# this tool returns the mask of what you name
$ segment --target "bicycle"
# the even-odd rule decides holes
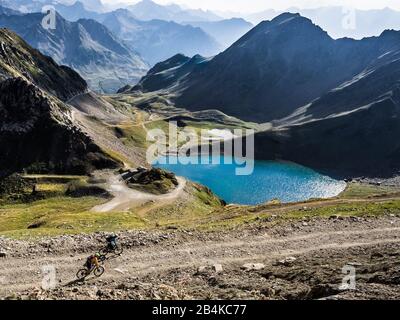
[[[111,253],[117,255],[121,256],[123,252],[123,248],[121,246],[117,245],[116,245],[113,247],[112,247],[109,245],[108,245],[99,251],[101,255],[100,259],[102,262],[106,255]]]
[[[83,268],[78,271],[76,275],[78,279],[82,280],[89,276],[92,272],[96,277],[98,277],[102,276],[105,271],[104,267],[102,266],[95,266],[90,269],[84,268]]]

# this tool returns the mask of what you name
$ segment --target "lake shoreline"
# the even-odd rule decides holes
[[[207,155],[196,154],[189,157],[172,155],[159,158],[153,165],[162,169],[174,172],[177,175],[207,186],[217,195],[228,203],[242,205],[259,205],[276,199],[283,203],[294,203],[316,198],[325,199],[335,197],[345,190],[347,184],[342,180],[336,180],[326,175],[322,175],[310,168],[288,161],[275,161],[255,160],[253,169],[249,175],[240,175],[237,170],[244,168],[235,159],[218,156],[211,157]]]

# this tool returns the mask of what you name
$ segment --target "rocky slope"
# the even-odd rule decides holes
[[[20,77],[32,82],[44,90],[64,101],[68,100],[74,96],[87,91],[87,84],[77,73],[68,67],[64,66],[59,66],[50,58],[43,55],[38,51],[29,46],[24,40],[11,31],[6,29],[0,29],[0,81],[12,77]]]
[[[161,89],[167,91],[171,87],[176,86],[176,80],[189,74],[209,59],[196,55],[191,58],[181,54],[178,54],[166,60],[157,64],[152,68],[149,71],[146,76],[142,78],[140,82],[135,87],[126,87],[119,90],[120,93],[124,92],[141,91],[157,91]]]
[[[147,65],[135,51],[128,47],[100,23],[89,19],[83,19],[76,22],[69,22],[59,15],[56,16],[56,28],[47,30],[42,27],[43,14],[38,13],[20,15],[0,15],[0,26],[13,30],[32,46],[38,49],[43,53],[52,57],[57,63],[67,65],[79,72],[88,82],[92,89],[102,92],[114,92],[122,86],[128,83],[135,83],[148,69]]]
[[[85,174],[97,168],[117,167],[118,163],[105,155],[97,145],[74,124],[71,112],[64,104],[48,96],[38,88],[24,80],[17,78],[11,78],[0,83],[0,112],[1,116],[0,125],[0,140],[2,155],[0,162],[0,168],[9,171],[16,171],[24,168],[28,171]]]
[[[67,67],[60,67],[51,59],[42,55],[38,51],[31,48],[20,38],[16,34],[4,29],[0,29],[0,144],[1,148],[0,167],[1,174],[20,170],[24,168],[39,172],[55,172],[86,173],[98,168],[117,167],[119,163],[106,155],[81,129],[74,121],[74,116],[70,107],[62,102],[86,91],[87,87],[85,82],[78,74]]]

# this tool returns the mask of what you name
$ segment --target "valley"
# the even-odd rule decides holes
[[[0,200],[0,299],[20,300],[63,299],[282,299],[399,299],[400,214],[399,75],[400,31],[386,30],[378,36],[356,40],[347,38],[335,39],[311,20],[296,13],[283,13],[254,27],[242,19],[224,20],[212,12],[159,5],[147,0],[134,6],[99,12],[79,2],[71,6],[58,4],[56,31],[41,30],[42,13],[16,11],[19,6],[0,7]],[[186,141],[173,142],[173,136],[195,135],[187,150],[195,154],[200,147],[221,144],[221,135],[227,134],[245,150],[247,135],[233,135],[234,129],[253,130],[255,158],[262,166],[269,162],[284,168],[262,171],[263,179],[252,176],[246,180],[232,178],[227,172],[205,168],[200,174],[209,176],[207,181],[223,180],[229,199],[219,197],[217,188],[195,182],[196,169],[188,167],[193,179],[154,166],[146,155],[155,138],[154,129],[165,132],[168,148],[160,156],[171,157],[181,155],[178,150]],[[121,256],[107,256],[104,276],[78,281],[75,276],[87,257],[103,247],[106,235],[117,233],[124,252]],[[344,267],[356,268],[357,288],[341,288]],[[55,267],[56,282],[50,289],[43,285],[42,266]],[[234,204],[243,192],[252,193],[251,201]],[[203,137],[204,132],[213,136],[213,143]],[[154,11],[165,20],[154,19]],[[18,4],[25,5],[28,0],[19,0]],[[297,171],[285,178],[285,172]]]

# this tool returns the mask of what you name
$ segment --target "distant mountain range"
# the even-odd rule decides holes
[[[144,21],[136,20],[128,10],[121,9],[104,15],[101,22],[142,55],[142,57],[152,65],[169,57],[177,53],[182,53],[188,55],[200,54],[208,56],[214,55],[220,52],[223,48],[216,40],[199,28],[194,27],[190,25],[182,25],[174,22],[170,22],[159,20]]]
[[[131,11],[136,18],[140,20],[162,20],[179,22],[190,21],[216,21],[223,19],[211,11],[206,11],[199,9],[183,9],[178,5],[174,4],[166,5],[160,5],[150,0],[144,0],[132,5],[125,7]]]
[[[151,1],[140,2],[135,7],[141,10],[125,9],[118,9],[114,11],[102,14],[84,9],[84,5],[78,1],[73,5],[56,5],[57,11],[68,20],[75,21],[82,18],[89,19],[94,19],[102,23],[118,36],[129,44],[140,53],[142,57],[152,65],[173,55],[180,53],[191,56],[197,54],[208,56],[214,55],[226,48],[252,28],[251,24],[242,19],[234,19],[218,21],[209,21],[213,19],[202,19],[188,14],[182,15],[180,20],[170,13],[180,12],[177,6],[161,6]],[[150,8],[154,7],[158,10],[148,10],[153,14],[149,16],[137,13],[144,12],[146,7]]]
[[[5,7],[2,7],[0,4],[0,15],[15,15],[22,14],[19,11],[15,10]],[[1,5],[1,1],[0,3]]]
[[[243,19],[233,19],[223,20],[210,12],[199,10],[186,10],[176,5],[159,5],[149,0],[145,0],[134,5],[108,12],[102,7],[98,10],[88,10],[88,4],[80,1],[54,3],[52,4],[64,19],[75,22],[81,19],[93,19],[103,24],[127,43],[142,56],[145,61],[152,65],[173,55],[180,53],[190,56],[197,54],[208,56],[213,56],[229,46],[254,26]],[[42,8],[30,6],[31,10],[40,12]],[[21,8],[21,6],[14,5],[14,7]]]
[[[0,27],[5,27],[13,30],[26,40],[29,44],[50,56],[58,63],[67,65],[78,71],[88,82],[92,89],[102,92],[114,92],[120,87],[128,83],[136,82],[149,68],[139,55],[113,35],[108,29],[101,24],[93,20],[81,19],[76,22],[68,22],[58,14],[56,18],[56,30],[47,30],[42,27],[41,23],[44,15],[40,13],[32,13],[23,15],[0,15]]]
[[[78,0],[0,0],[0,6],[8,7],[13,9],[24,13],[41,12],[42,8],[47,5],[51,5],[55,6],[61,4],[59,5],[64,5],[69,6],[74,4]],[[88,10],[99,12],[103,12],[107,10],[106,8],[100,0],[79,0],[84,6]]]
[[[281,11],[270,9],[250,14],[244,14],[240,12],[214,12],[209,10],[191,9],[187,9],[175,4],[163,5],[158,4],[150,0],[141,1],[133,5],[123,4],[125,3],[104,4],[99,0],[77,0],[81,2],[86,10],[98,13],[103,13],[122,8],[130,10],[137,20],[159,20],[172,21],[183,24],[190,22],[193,26],[195,22],[215,22],[233,18],[241,18],[252,23],[254,25],[266,20],[270,20],[284,12],[299,13],[303,16],[310,18],[313,22],[321,27],[325,30],[334,38],[348,37],[356,39],[360,39],[364,37],[377,36],[383,31],[387,29],[400,29],[400,12],[389,8],[370,10],[354,10],[350,7],[342,6],[327,6],[308,9],[304,9],[296,7],[292,7]],[[76,0],[0,0],[0,5],[25,12],[35,12],[40,11],[45,4],[52,4],[57,7],[60,4],[67,6],[75,5]],[[217,34],[208,33],[213,36],[223,45],[225,45],[225,41],[219,41]],[[90,17],[79,16],[77,19]],[[75,15],[79,15],[79,11],[75,11]]]
[[[360,39],[364,37],[377,36],[381,34],[384,30],[391,29],[400,30],[400,12],[389,8],[373,10],[359,10],[348,7],[340,6],[341,7],[330,6],[311,9],[289,8],[282,11],[268,10],[250,15],[244,15],[245,19],[255,24],[265,20],[270,20],[283,12],[298,13],[308,18],[325,30],[335,39],[345,37]]]
[[[199,22],[191,21],[186,23],[195,27],[199,27],[218,41],[225,49],[231,45],[246,33],[251,30],[254,26],[250,23],[243,19],[239,18],[233,18],[229,19],[217,21],[197,21]]]

